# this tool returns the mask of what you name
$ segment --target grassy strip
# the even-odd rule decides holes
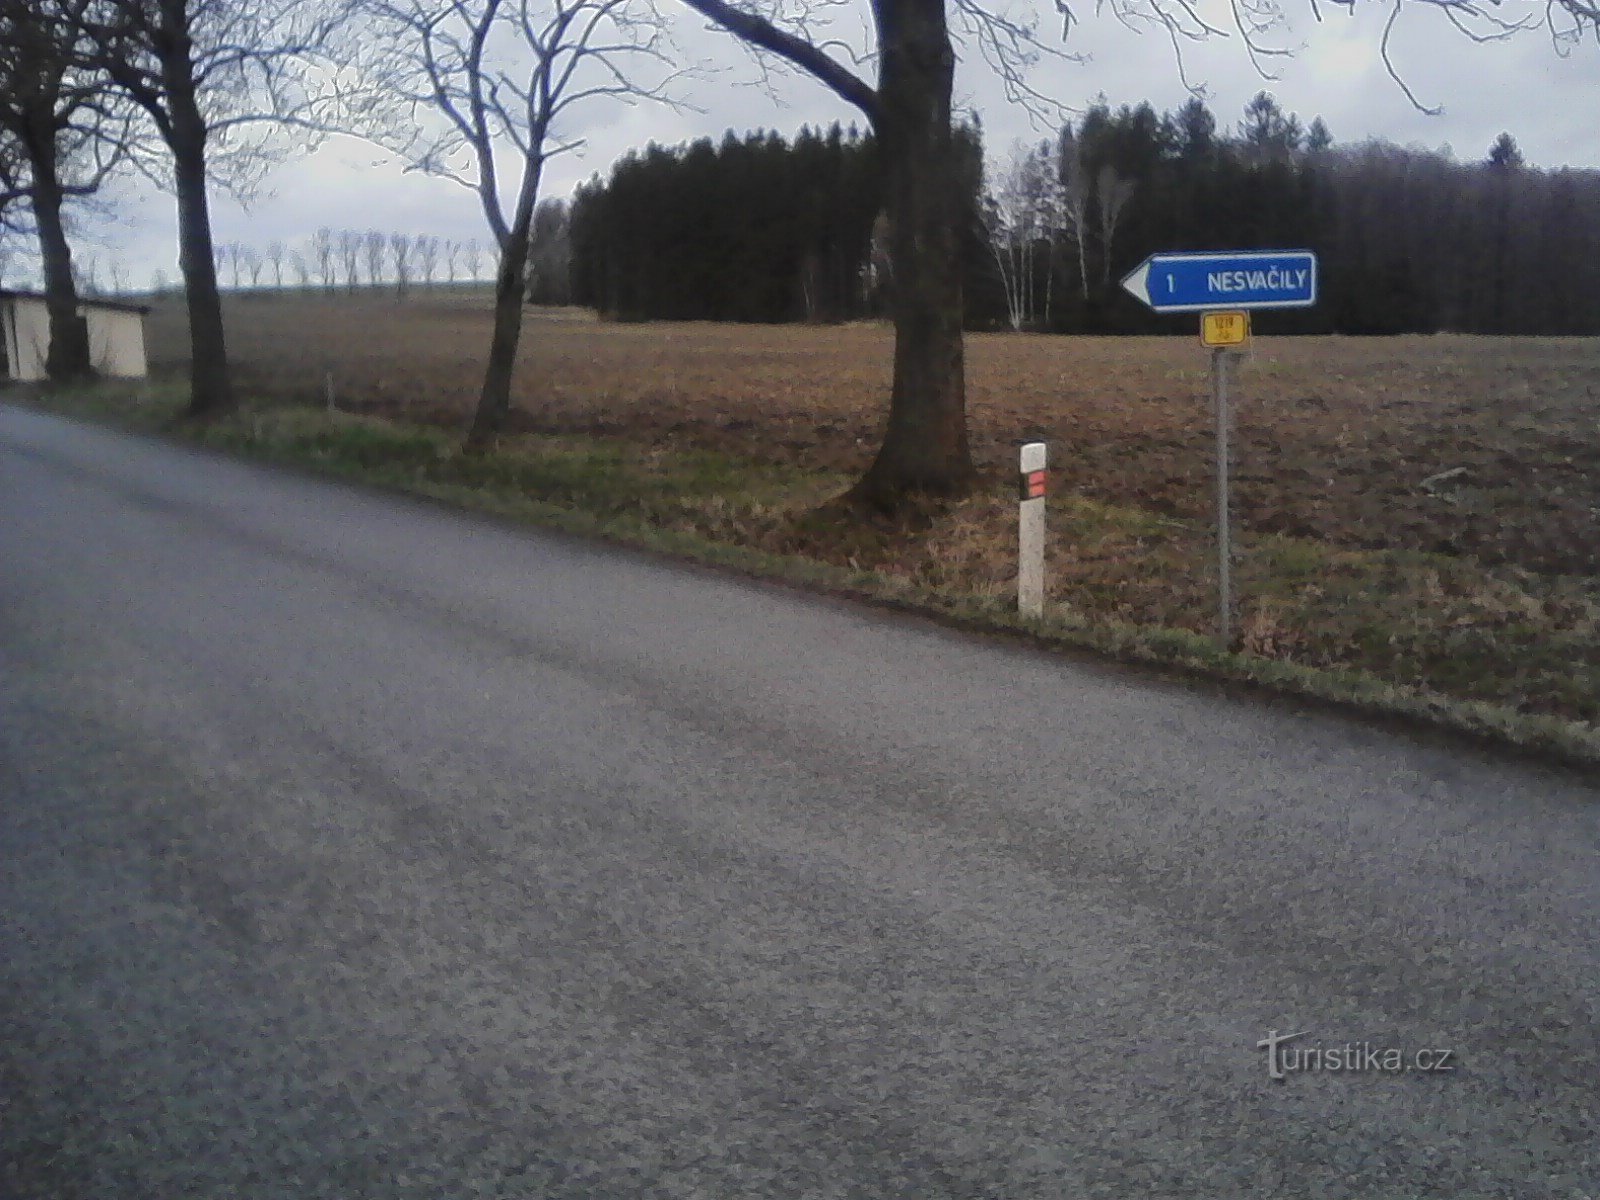
[[[1214,580],[1209,533],[1145,512],[1063,495],[1050,502],[1052,599],[1043,621],[1019,619],[1014,606],[1014,499],[998,490],[929,512],[913,524],[879,525],[844,518],[821,507],[848,483],[842,476],[752,464],[708,452],[577,437],[522,437],[487,455],[462,456],[452,435],[440,429],[302,407],[262,406],[206,428],[172,426],[182,399],[169,391],[108,386],[40,401],[49,409],[149,432],[176,430],[192,440],[260,459],[304,466],[461,505],[807,585],[839,590],[942,615],[973,628],[1021,632],[1047,644],[1088,649],[1123,660],[1194,672],[1448,728],[1591,767],[1600,763],[1600,594],[1593,580],[1541,576],[1455,557],[1339,549],[1301,538],[1248,538],[1239,559],[1241,648],[1225,653],[1210,635]]]

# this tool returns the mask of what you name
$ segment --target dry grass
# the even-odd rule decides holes
[[[975,452],[989,480],[974,498],[895,527],[846,521],[818,507],[864,465],[877,438],[890,361],[889,332],[871,324],[836,328],[605,324],[567,311],[534,315],[519,373],[519,433],[489,465],[462,462],[442,435],[368,424],[285,417],[244,441],[276,440],[286,456],[358,463],[408,487],[488,489],[720,545],[867,574],[891,588],[1003,612],[1014,594],[1014,507],[1008,483],[1018,441],[1050,441],[1059,491],[1051,503],[1052,622],[1136,651],[1170,643],[1189,658],[1213,628],[1212,439],[1204,353],[1191,338],[1084,339],[989,335],[969,339],[970,410]],[[1437,695],[1590,724],[1600,720],[1600,441],[1593,416],[1600,391],[1600,339],[1263,339],[1238,372],[1239,648],[1250,659],[1291,671],[1362,672],[1407,696]],[[244,390],[270,403],[319,400],[329,371],[345,408],[428,429],[459,426],[473,397],[489,327],[482,297],[464,293],[396,302],[388,296],[235,299],[229,333]],[[163,308],[151,323],[157,365],[182,364],[181,314]],[[1429,489],[1422,480],[1456,466],[1466,472]]]
[[[1309,537],[1343,546],[1434,551],[1547,571],[1600,573],[1600,339],[1503,339],[1444,336],[1385,339],[1264,338],[1238,372],[1235,449],[1237,514],[1245,530]],[[611,325],[566,310],[530,319],[517,396],[520,428],[719,450],[746,460],[844,472],[860,470],[879,436],[891,360],[889,331],[876,326]],[[1205,354],[1191,338],[1059,338],[995,334],[969,338],[969,402],[974,453],[996,478],[1011,470],[1017,442],[1049,440],[1061,485],[1078,495],[1207,525],[1213,455]],[[329,371],[347,408],[446,423],[458,422],[475,395],[489,324],[482,296],[418,297],[404,305],[380,296],[238,299],[230,305],[231,347],[247,389],[261,396],[318,398]],[[177,366],[185,353],[180,311],[165,305],[152,320],[152,352],[158,365]],[[1422,480],[1458,466],[1467,473],[1430,492]]]

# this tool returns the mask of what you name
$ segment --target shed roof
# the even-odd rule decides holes
[[[94,308],[137,313],[141,315],[148,314],[151,306],[89,297],[78,297],[79,308]],[[31,299],[46,301],[47,297],[44,293],[0,288],[0,300],[9,299]]]

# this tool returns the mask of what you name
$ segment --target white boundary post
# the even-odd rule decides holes
[[[1044,557],[1045,535],[1045,496],[1047,488],[1047,444],[1036,442],[1023,445],[1020,450],[1018,611],[1023,617],[1040,618],[1043,614],[1046,587]]]

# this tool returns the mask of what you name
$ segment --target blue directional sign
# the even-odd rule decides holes
[[[1317,257],[1313,251],[1292,251],[1165,253],[1153,255],[1121,281],[1125,290],[1157,312],[1188,312],[1218,309],[1263,309],[1308,307],[1316,304],[1318,281]]]

